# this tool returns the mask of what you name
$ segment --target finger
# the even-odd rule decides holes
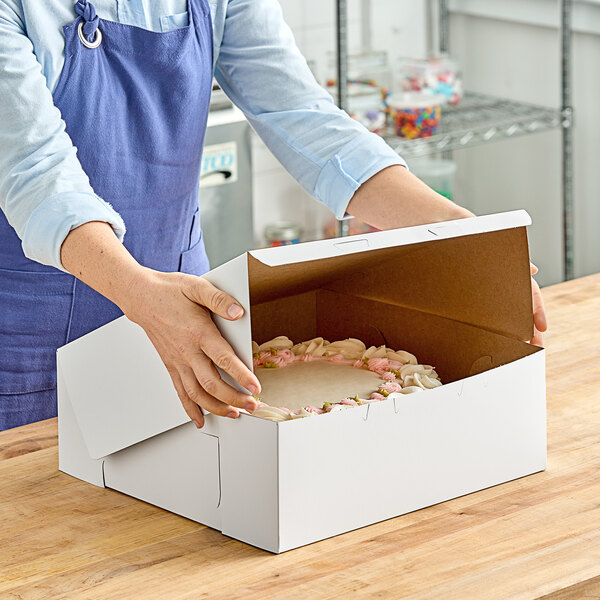
[[[547,321],[543,299],[539,286],[536,281],[532,279],[532,291],[533,311],[534,323],[536,328],[541,332],[547,331]]]
[[[220,375],[212,362],[203,354],[199,354],[190,361],[190,365],[199,384],[209,395],[224,403],[253,412],[258,407],[258,401],[251,396],[235,389],[223,381]]]
[[[183,386],[190,400],[196,404],[203,407],[208,411],[216,415],[225,416],[236,419],[239,415],[239,411],[230,405],[224,403],[209,395],[199,384],[193,371],[190,367],[184,366],[180,368],[180,374]]]
[[[164,338],[147,332],[146,333],[155,348],[168,371],[175,389],[184,409],[197,428],[203,427],[204,423],[204,416],[199,406],[191,401],[186,393],[179,374],[176,368],[170,365],[163,350],[166,346]]]
[[[531,275],[534,275],[539,272],[539,270],[537,266],[535,265],[536,264],[530,263],[530,271]]]
[[[228,294],[219,289],[202,277],[190,275],[184,279],[183,292],[186,297],[191,300],[206,307],[212,312],[223,318],[230,320],[234,320],[238,319],[244,314],[244,310],[238,302]]]
[[[543,346],[543,337],[541,332],[534,326],[534,335],[532,339],[531,338],[530,343],[539,346]]]
[[[202,350],[214,364],[230,375],[241,385],[256,397],[259,394],[261,389],[260,382],[256,376],[239,358],[235,353],[230,345],[220,334],[212,321],[205,331],[202,340],[201,346]]]
[[[180,400],[185,411],[196,426],[198,428],[202,428],[204,424],[204,415],[200,407],[190,399],[186,392],[178,372],[174,369],[168,369]]]

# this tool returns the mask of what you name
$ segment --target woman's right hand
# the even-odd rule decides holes
[[[213,414],[235,418],[240,414],[238,408],[243,408],[252,413],[257,406],[257,401],[251,396],[235,389],[223,381],[216,367],[220,367],[256,397],[260,392],[260,383],[254,374],[237,356],[230,345],[220,334],[211,317],[211,312],[229,320],[238,320],[243,314],[243,310],[236,300],[201,277],[182,273],[164,273],[141,267],[125,300],[120,303],[120,307],[128,318],[143,328],[166,366],[185,411],[198,428],[204,426],[204,416],[201,407]]]

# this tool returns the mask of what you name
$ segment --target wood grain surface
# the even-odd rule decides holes
[[[220,533],[117,492],[89,485],[57,471],[56,423],[55,419],[0,433],[0,599],[142,599],[146,600],[299,598],[304,599],[369,598],[435,600],[524,599],[567,600],[600,598],[600,302],[600,274],[543,289],[551,330],[546,336],[548,403],[548,470],[276,556],[226,537]]]

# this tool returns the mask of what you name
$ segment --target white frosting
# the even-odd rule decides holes
[[[258,345],[255,351],[253,345],[253,352],[257,352],[268,351],[271,349],[279,350],[277,349],[288,349],[292,348],[292,343],[290,339],[285,336],[279,336],[269,341],[264,343],[259,346]]]

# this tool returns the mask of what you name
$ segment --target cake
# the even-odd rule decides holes
[[[419,364],[414,355],[406,351],[389,349],[385,345],[368,347],[361,341],[354,338],[331,342],[319,337],[295,344],[285,336],[279,336],[260,345],[252,342],[254,371],[260,382],[262,390],[253,415],[275,421],[283,421],[338,411],[407,394],[422,392],[443,385],[433,366]]]

